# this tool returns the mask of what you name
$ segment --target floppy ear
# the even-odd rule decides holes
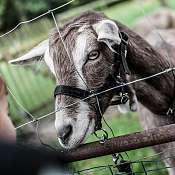
[[[21,65],[25,64],[29,64],[35,61],[37,61],[41,59],[41,57],[43,57],[44,56],[46,51],[48,50],[49,46],[49,40],[45,40],[42,42],[27,53],[24,55],[16,59],[8,61],[10,62],[8,63],[15,64],[21,64]]]
[[[119,45],[121,43],[121,39],[119,33],[119,29],[115,22],[111,20],[105,19],[107,20],[103,20],[98,23],[94,24],[93,27],[96,32],[98,37],[97,39],[99,42],[103,42],[114,52],[116,51],[111,47],[116,44]]]

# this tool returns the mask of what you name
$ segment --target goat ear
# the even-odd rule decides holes
[[[8,61],[10,62],[8,63],[15,64],[21,64],[21,65],[25,64],[29,64],[35,61],[36,61],[40,60],[42,56],[44,56],[46,51],[49,47],[49,41],[47,40],[45,40],[42,42],[27,53],[24,55],[16,59]]]
[[[96,32],[98,37],[97,40],[100,42],[104,42],[111,50],[115,52],[113,48],[111,47],[116,44],[119,45],[121,43],[121,39],[119,33],[119,29],[115,22],[111,20],[103,20],[98,23],[93,25],[93,27]]]

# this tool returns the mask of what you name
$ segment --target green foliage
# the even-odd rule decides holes
[[[94,1],[92,0],[78,0],[74,1],[74,6],[76,6],[83,5]]]
[[[141,5],[142,4],[137,2],[139,1],[133,1],[127,2],[117,5],[115,5],[110,8],[105,9],[104,12],[106,15],[114,19],[119,21],[128,26],[133,26],[137,20],[145,15],[149,14],[150,13],[159,8],[160,8],[160,4],[158,0],[154,0],[145,2]],[[144,14],[143,12],[144,10]]]
[[[39,0],[29,0],[31,1],[25,0],[19,0],[17,5],[21,7],[20,11],[21,9],[21,15],[25,16],[26,19],[30,19],[39,15],[49,10],[66,3],[67,2],[69,1],[67,0],[63,0],[59,1],[55,0],[47,0],[43,1]],[[64,9],[65,8],[61,8],[60,11],[63,11]],[[65,7],[68,9],[68,6]]]
[[[1,16],[4,10],[4,6],[5,0],[0,0],[0,16]]]
[[[20,15],[16,6],[13,0],[3,0],[5,1],[0,0],[2,1],[0,7],[0,16],[1,26],[0,30],[7,31],[7,30],[12,28],[15,27],[16,24],[19,23],[20,19]]]
[[[0,0],[0,31],[3,32],[4,32],[10,29],[19,23],[20,20],[27,20],[35,17],[43,13],[49,11],[47,10],[52,9],[62,5],[70,1],[68,0],[63,0],[57,1],[59,0],[20,0],[16,1],[12,0]],[[73,3],[56,11],[56,13],[62,12],[71,8],[72,7],[76,7],[80,5],[83,5],[93,0],[76,0],[75,3]]]

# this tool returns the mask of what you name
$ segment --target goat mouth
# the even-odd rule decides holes
[[[69,150],[75,148],[76,148],[81,144],[83,143],[87,135],[89,129],[90,123],[91,125],[91,120],[89,120],[88,124],[84,133],[81,137],[82,138],[79,138],[77,139],[74,134],[72,130],[70,134],[65,140],[62,140],[58,138],[59,142],[63,148]],[[80,127],[79,129],[81,129]]]
[[[71,136],[73,132],[72,128],[64,137],[65,138],[61,139],[62,144],[66,145],[67,144],[68,144],[69,139]]]

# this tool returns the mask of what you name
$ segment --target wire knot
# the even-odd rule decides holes
[[[105,142],[108,138],[108,132],[106,130],[102,129],[99,130],[104,132],[103,133],[101,136],[97,136],[99,135],[95,132],[94,131],[94,135],[98,138],[100,143],[102,144],[106,143]]]

